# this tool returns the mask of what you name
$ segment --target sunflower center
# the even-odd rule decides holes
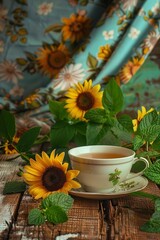
[[[81,23],[80,22],[77,22],[73,23],[71,27],[71,31],[76,32],[77,32],[81,31],[83,27]]]
[[[42,177],[42,183],[45,188],[49,191],[56,191],[62,188],[64,184],[66,181],[66,176],[64,172],[60,168],[54,167],[49,167],[44,173]]]
[[[89,92],[84,92],[80,94],[79,95],[77,99],[77,106],[82,110],[86,111],[92,108],[94,104],[94,99],[93,95]]]
[[[66,63],[66,55],[61,51],[57,50],[53,52],[48,55],[48,64],[52,67],[57,69],[61,69]]]

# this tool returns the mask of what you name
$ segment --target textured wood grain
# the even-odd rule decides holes
[[[10,233],[9,239],[13,240],[14,239],[36,239],[41,240],[45,239],[49,240],[54,239],[69,239],[73,237],[78,240],[83,239],[91,240],[106,239],[106,225],[103,220],[103,214],[102,216],[103,211],[101,211],[101,207],[98,200],[91,200],[76,198],[74,202],[74,206],[72,208],[69,213],[69,220],[65,223],[54,226],[54,225],[47,223],[39,227],[29,226],[27,221],[27,217],[30,210],[34,207],[38,207],[38,202],[33,200],[27,193],[23,196],[18,213],[17,221]]]
[[[21,165],[21,163],[19,160],[15,160],[13,161],[0,161],[0,239],[7,239],[8,233],[10,228],[16,217],[16,211],[20,201],[21,197],[21,195],[19,194],[3,195],[3,189],[6,182],[15,180],[19,180],[19,178],[17,175],[18,170]]]
[[[110,239],[113,240],[141,240],[139,239],[148,240],[159,240],[160,238],[160,234],[142,232],[139,227],[143,225],[146,221],[147,222],[153,213],[154,209],[154,205],[152,201],[146,198],[127,196],[129,197],[122,198],[117,200],[113,200],[111,205],[110,206],[110,212],[112,212],[112,217],[110,220]],[[160,191],[158,187],[154,184],[150,183],[144,191],[150,193],[160,196]]]

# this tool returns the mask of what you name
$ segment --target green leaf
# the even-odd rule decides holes
[[[107,85],[106,86],[103,93],[102,102],[105,109],[108,110],[114,114],[115,114],[121,111],[122,110],[124,101],[123,100],[123,96],[121,88],[118,85],[114,79],[111,79]]]
[[[86,135],[87,145],[98,144],[100,141],[105,135],[109,129],[109,126],[104,124],[90,123],[88,123],[87,128]]]
[[[34,209],[33,209],[29,212],[28,219],[28,223],[31,225],[40,225],[44,223],[45,222],[45,218],[41,210],[36,208]]]
[[[132,119],[129,115],[125,114],[122,115],[117,117],[118,122],[122,125],[124,129],[128,130],[129,132],[133,132],[133,126]]]
[[[26,184],[23,182],[15,181],[11,181],[13,182],[7,182],[4,187],[3,192],[4,195],[7,194],[20,193],[25,191],[26,189]]]
[[[52,146],[56,148],[57,147],[65,147],[71,140],[74,137],[75,131],[74,125],[70,125],[69,123],[62,121],[58,121],[60,122],[55,123],[52,128],[50,132],[50,138]]]
[[[65,103],[64,102],[56,101],[49,101],[49,109],[50,111],[53,115],[55,119],[61,120],[65,119],[68,115],[68,114],[64,107],[65,105]]]
[[[94,69],[97,67],[98,62],[97,58],[92,55],[93,54],[88,54],[87,63],[87,64],[89,68]]]
[[[159,198],[155,200],[155,210],[160,212],[160,198]]]
[[[155,150],[160,151],[160,133],[152,144],[152,148]]]
[[[20,138],[16,146],[17,150],[20,152],[27,152],[33,145],[38,136],[40,131],[40,127],[35,127],[33,128],[32,128],[25,132],[23,134]]]
[[[95,123],[105,123],[107,119],[106,112],[104,109],[96,108],[95,109],[91,109],[88,111],[86,113],[84,117],[88,120]]]
[[[140,147],[144,145],[144,140],[141,136],[137,135],[136,135],[133,140],[133,147],[135,151],[139,149]]]
[[[13,114],[8,111],[4,110],[0,110],[0,137],[5,138],[3,139],[10,141],[8,142],[12,142],[12,140],[15,134],[16,130],[15,122],[15,118]]]
[[[56,205],[49,207],[46,211],[45,213],[46,219],[50,222],[54,224],[58,224],[66,222],[68,219],[68,217],[66,213],[63,209],[62,207],[58,206],[54,206]]]
[[[156,184],[160,184],[160,160],[158,160],[154,163],[150,166],[150,167],[145,170],[144,175],[152,181],[156,183]]]
[[[122,141],[126,143],[131,143],[132,139],[132,133],[130,132],[125,128],[123,128],[125,127],[118,122],[120,121],[115,121],[113,127],[111,129],[114,134],[116,137],[117,138]],[[123,123],[124,125],[124,122]]]
[[[72,206],[73,205],[73,201],[74,201],[72,197],[70,195],[63,193],[55,193],[48,196],[48,197],[42,200],[41,205],[42,203],[42,208],[48,208],[54,205],[61,207],[63,210],[67,212]]]
[[[155,211],[149,221],[147,222],[142,226],[141,227],[140,229],[143,231],[148,232],[160,233],[160,211],[155,210]]]

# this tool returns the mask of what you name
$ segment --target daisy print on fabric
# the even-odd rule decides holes
[[[39,6],[37,11],[39,15],[45,15],[45,16],[49,14],[51,12],[52,12],[53,7],[53,3],[47,3],[45,2],[40,5]]]
[[[19,79],[20,80],[23,79],[23,75],[20,69],[18,69],[18,67],[16,63],[14,62],[8,61],[6,60],[1,63],[0,64],[0,81],[4,81],[4,80],[9,82],[9,81],[15,84],[17,84]]]
[[[82,68],[82,64],[70,64],[70,65],[63,68],[60,72],[57,79],[53,80],[55,89],[59,88],[63,91],[67,90],[69,88],[75,84],[79,83],[77,82],[82,82],[85,75],[84,73],[84,69]]]
[[[108,40],[113,39],[114,35],[114,30],[109,30],[111,31],[103,31],[102,35],[103,35],[105,40]]]
[[[129,38],[134,39],[138,38],[139,34],[140,34],[140,30],[139,30],[136,28],[132,27],[129,34],[128,33]]]

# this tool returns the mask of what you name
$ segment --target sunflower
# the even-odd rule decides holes
[[[144,62],[144,58],[142,56],[140,59],[135,57],[135,58],[132,59],[134,60],[129,61],[122,69],[120,72],[119,77],[120,77],[120,81],[123,83],[127,83],[138,70],[140,67]]]
[[[138,114],[137,119],[133,119],[132,121],[133,127],[133,129],[136,133],[139,124],[146,114],[147,114],[153,111],[154,109],[155,108],[151,108],[151,109],[147,111],[145,107],[144,106],[140,107],[142,108],[142,111],[138,110]]]
[[[94,86],[92,86],[92,80],[87,81],[86,79],[83,85],[80,83],[76,84],[75,87],[69,88],[68,93],[67,91],[66,96],[67,98],[65,107],[72,117],[76,119],[80,119],[83,120],[85,113],[89,110],[93,108],[101,108],[102,106],[102,96],[103,92],[101,91],[100,93],[100,84],[98,84]]]
[[[18,143],[19,139],[19,137],[14,136],[12,142],[13,144],[10,144],[8,140],[5,142],[4,146],[4,150],[5,154],[17,154],[18,153],[14,147],[13,147],[14,142],[15,144]]]
[[[51,153],[50,157],[44,152],[42,152],[42,158],[40,155],[36,154],[35,158],[37,159],[35,160],[31,158],[30,161],[30,166],[28,165],[25,166],[24,169],[23,177],[25,182],[30,185],[29,186],[29,192],[35,199],[44,198],[51,194],[55,192],[62,192],[66,193],[73,188],[79,188],[81,187],[79,183],[73,180],[79,173],[79,171],[77,170],[68,170],[67,172],[68,167],[68,163],[62,163],[64,158],[64,152],[58,155],[55,155],[55,151],[54,149]]]
[[[47,75],[51,78],[59,73],[59,72],[65,65],[69,60],[70,56],[69,52],[65,45],[61,44],[58,46],[53,46],[41,48],[40,48],[38,53],[37,51],[37,60],[39,67],[43,73]]]
[[[105,46],[100,46],[100,48],[98,54],[98,58],[106,61],[108,60],[112,53],[112,50],[110,45],[106,44]]]
[[[69,40],[73,43],[74,42],[76,42],[82,39],[88,35],[88,34],[91,29],[91,20],[84,15],[77,14],[73,14],[69,17],[71,18],[62,18],[62,21],[64,24],[62,28],[62,32],[64,41]]]

